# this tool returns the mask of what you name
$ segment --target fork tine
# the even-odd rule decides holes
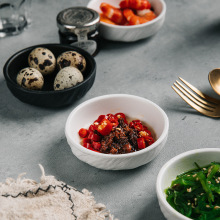
[[[211,108],[207,106],[202,103],[201,103],[198,101],[193,97],[189,94],[177,84],[175,83],[174,82],[174,86],[177,88],[187,97],[198,106],[199,106],[206,110],[211,111],[209,112],[213,111],[213,108]]]
[[[193,98],[207,106],[213,108],[217,107],[216,106],[215,104],[209,103],[206,101],[202,99],[196,95],[183,85],[178,81],[176,79],[176,83],[180,86],[193,97]],[[205,106],[200,106],[203,107]]]
[[[198,106],[183,94],[176,88],[173,86],[172,87],[177,94],[188,104],[197,111],[207,116],[211,116],[212,118],[212,116],[211,112],[204,109],[199,106]]]
[[[185,84],[193,91],[201,97],[215,104],[219,104],[219,100],[216,100],[216,99],[209,96],[203,93],[196,88],[185,80],[180,77],[178,78]]]

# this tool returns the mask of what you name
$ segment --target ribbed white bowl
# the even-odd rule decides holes
[[[164,1],[165,0],[148,0],[150,1],[155,13],[158,16],[154,19],[146,23],[138,25],[126,26],[108,24],[103,22],[100,22],[100,32],[101,36],[105,39],[114,41],[131,42],[146,38],[151,36],[157,33],[164,23],[166,11],[166,5]],[[101,12],[100,8],[100,4],[103,2],[108,3],[116,7],[119,7],[119,2],[120,4],[121,0],[92,0],[88,3],[87,7],[93,9],[98,12],[100,13]]]
[[[220,148],[206,148],[202,149],[198,149],[186,152],[179,155],[173,158],[166,163],[161,169],[158,175],[157,180],[156,187],[157,195],[159,203],[161,210],[166,218],[166,219],[171,220],[190,220],[190,218],[188,218],[178,212],[173,208],[169,204],[166,200],[166,195],[164,191],[166,189],[170,186],[172,181],[177,178],[176,177],[176,176],[182,173],[196,168],[194,162],[198,163],[201,167],[204,166],[208,165],[212,162],[220,162]]]
[[[70,114],[66,122],[65,131],[65,135],[73,153],[76,157],[92,166],[102,169],[109,170],[117,170],[132,169],[148,163],[156,157],[164,146],[167,140],[169,123],[168,118],[164,111],[156,104],[144,98],[136,96],[124,94],[114,94],[97,97],[84,102],[74,109]],[[83,147],[80,143],[80,139],[78,132],[80,128],[88,128],[100,114],[116,113],[118,112],[122,112],[130,118],[139,119],[151,127],[156,136],[156,142],[147,148],[136,152],[125,154],[117,155],[105,154],[92,151]]]

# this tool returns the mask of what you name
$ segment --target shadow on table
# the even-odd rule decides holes
[[[63,134],[61,138],[59,138],[52,143],[48,146],[48,150],[45,154],[45,158],[42,158],[43,161],[47,161],[47,165],[49,170],[51,174],[55,176],[59,179],[75,187],[80,190],[84,188],[89,186],[92,188],[101,188],[104,186],[115,184],[115,186],[122,184],[122,182],[130,181],[130,177],[136,178],[144,172],[149,172],[151,176],[151,169],[152,165],[150,164],[154,161],[135,169],[114,171],[110,170],[104,170],[98,169],[89,165],[85,163],[80,160],[75,156],[73,154],[70,147],[67,142],[65,135]]]
[[[140,40],[133,42],[125,42],[113,41],[102,39],[100,45],[101,50],[108,50],[106,51],[113,50],[120,50],[124,48],[129,48],[127,47],[131,48],[140,46],[145,44],[149,42],[153,39],[154,36],[150,37],[149,37],[145,39]]]
[[[13,121],[30,119],[31,118],[39,118],[44,117],[48,115],[54,114],[58,112],[69,108],[70,107],[71,108],[74,106],[68,106],[61,108],[46,108],[32,105],[25,103],[21,101],[15,97],[13,95],[7,87],[5,80],[1,80],[0,83],[0,117],[9,119],[9,120]],[[81,100],[77,100],[73,105],[77,105],[80,101]]]

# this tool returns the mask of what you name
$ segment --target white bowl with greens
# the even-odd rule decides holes
[[[197,149],[183,153],[169,160],[161,169],[158,175],[156,186],[157,195],[160,207],[166,219],[171,220],[207,219],[219,219],[220,215],[220,148],[205,148],[203,149]],[[214,163],[210,166],[211,162],[216,162],[216,166]],[[203,168],[209,165],[209,168]],[[203,214],[203,218],[198,218],[202,216]],[[200,169],[197,169],[199,165]],[[172,192],[174,196],[172,197]],[[203,213],[207,212],[207,214]]]

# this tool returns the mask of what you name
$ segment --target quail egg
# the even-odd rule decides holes
[[[75,51],[67,51],[58,56],[57,61],[58,68],[61,69],[68,66],[72,66],[77,68],[78,69],[82,72],[86,69],[86,61],[84,57],[82,55]]]
[[[17,83],[24,88],[26,88],[32,90],[41,90],[44,84],[44,79],[42,74],[36,69],[29,67],[28,67],[19,71],[19,72],[16,79]]]
[[[83,81],[83,76],[81,72],[76,68],[71,66],[67,67],[66,67],[60,70],[56,76],[54,82],[54,90],[61,90],[75,86],[78,82],[79,83]]]
[[[54,71],[56,67],[56,60],[54,55],[49,49],[41,47],[38,47],[31,51],[31,52],[28,57],[28,60],[29,66],[34,68],[38,70],[44,75],[52,74]]]

